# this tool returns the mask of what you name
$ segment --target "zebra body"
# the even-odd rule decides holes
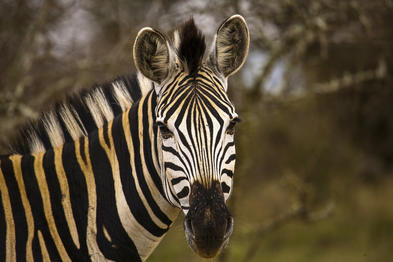
[[[248,31],[243,18],[239,16],[232,16],[218,30],[215,48],[207,61],[202,63],[204,51],[204,39],[192,21],[186,23],[172,41],[157,31],[150,28],[141,29],[134,46],[134,59],[139,72],[135,77],[118,79],[81,96],[78,102],[70,102],[45,115],[40,123],[26,130],[26,138],[15,154],[0,158],[0,261],[145,261],[166,233],[181,210],[186,215],[185,230],[188,243],[199,254],[204,257],[214,256],[226,245],[233,228],[233,220],[224,204],[231,191],[235,154],[233,127],[238,118],[233,106],[226,94],[228,76],[238,70],[243,63],[248,51]],[[242,44],[237,48],[231,41]]]
[[[132,107],[87,137],[82,137],[74,143],[67,143],[57,148],[24,156],[16,155],[1,160],[0,182],[2,186],[2,207],[5,219],[6,225],[6,234],[0,238],[2,250],[6,250],[0,259],[10,261],[17,257],[19,261],[45,260],[45,255],[49,255],[51,261],[86,261],[90,259],[98,261],[105,259],[120,261],[131,259],[135,261],[146,258],[159,242],[179,213],[179,209],[172,206],[165,198],[161,184],[160,171],[157,155],[157,129],[153,130],[155,93],[150,92]],[[15,194],[6,194],[7,190]]]

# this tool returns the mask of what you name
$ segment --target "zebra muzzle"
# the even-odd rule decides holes
[[[210,258],[216,256],[228,243],[233,230],[234,221],[226,206],[220,185],[218,182],[211,187],[207,189],[200,185],[192,185],[190,200],[190,210],[187,215],[184,222],[184,226],[186,238],[189,245],[196,253],[205,258]]]

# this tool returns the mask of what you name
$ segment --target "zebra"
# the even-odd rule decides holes
[[[136,74],[120,77],[71,97],[59,104],[22,130],[19,140],[11,145],[12,153],[0,157],[0,261],[145,261],[161,241],[180,213],[184,213],[184,229],[187,243],[200,257],[208,258],[216,256],[228,243],[235,223],[225,203],[231,194],[235,163],[235,150],[234,133],[239,117],[227,94],[227,79],[241,68],[248,54],[249,42],[249,31],[244,18],[240,15],[233,15],[225,20],[218,28],[211,49],[206,53],[205,37],[191,19],[175,30],[172,37],[146,26],[140,30],[133,45],[134,62],[137,70]]]

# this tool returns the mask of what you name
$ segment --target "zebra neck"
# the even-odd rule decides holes
[[[102,187],[104,196],[111,192],[111,200],[107,203],[116,203],[116,205],[108,208],[102,216],[102,220],[108,220],[107,227],[116,217],[120,226],[134,244],[137,251],[142,260],[148,257],[158,244],[166,233],[179,213],[179,209],[175,208],[166,200],[161,182],[157,148],[157,132],[154,121],[155,92],[150,92],[123,114],[99,129],[97,135],[92,137],[92,164],[94,172],[94,176],[97,181],[96,188]],[[118,230],[113,230],[111,234],[107,228],[107,236],[111,239],[118,236]],[[108,213],[118,215],[110,217]],[[105,181],[102,177],[108,177]]]

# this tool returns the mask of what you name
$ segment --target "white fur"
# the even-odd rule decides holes
[[[180,31],[176,30],[173,33],[173,45],[176,50],[179,49],[180,45],[180,39],[179,32]]]
[[[45,129],[47,133],[52,146],[54,148],[61,146],[64,142],[64,135],[61,127],[56,116],[55,116],[54,112],[50,112],[45,115],[43,122]]]
[[[114,117],[112,110],[105,97],[102,90],[98,89],[93,92],[93,93],[86,96],[85,100],[86,104],[89,109],[92,116],[95,122],[97,127],[99,128],[103,126],[105,122],[107,122],[111,121]]]
[[[41,140],[38,136],[34,131],[30,131],[28,135],[29,143],[30,152],[33,153],[44,152],[45,150],[45,148]]]
[[[153,87],[153,82],[142,74],[141,72],[137,72],[137,77],[140,87],[142,95],[143,96],[147,94]]]
[[[95,102],[93,97],[90,94],[85,97],[85,102],[92,116],[97,127],[99,127],[103,126],[104,122],[103,117],[98,106]]]
[[[121,108],[124,113],[128,108],[130,108],[133,102],[133,101],[125,86],[123,82],[117,81],[112,83],[113,89],[113,93],[114,97]]]
[[[82,125],[78,123],[82,123],[77,113],[74,108],[69,105],[68,106],[64,105],[63,104],[60,110],[60,114],[61,118],[65,124],[65,125],[73,140],[75,140],[83,136],[87,136],[87,133],[83,125]]]

